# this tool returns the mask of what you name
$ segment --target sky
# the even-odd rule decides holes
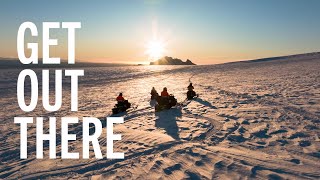
[[[82,28],[76,31],[76,59],[84,61],[110,63],[147,63],[155,58],[151,55],[176,57],[184,60],[189,59],[198,64],[211,64],[268,57],[320,51],[320,0],[198,0],[124,0],[110,1],[106,0],[92,1],[70,0],[66,1],[32,0],[27,1],[11,0],[1,0],[0,5],[0,21],[1,25],[0,36],[0,57],[17,57],[17,34],[19,27],[23,22],[30,21],[36,24],[39,32],[39,37],[31,37],[30,32],[26,31],[26,42],[39,42],[39,57],[42,56],[41,41],[42,22],[81,22]],[[58,46],[50,46],[50,57],[56,57],[67,58],[67,31],[63,29],[52,29],[49,37],[58,39]]]

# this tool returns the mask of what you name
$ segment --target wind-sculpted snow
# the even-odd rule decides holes
[[[16,98],[16,79],[19,71],[11,69],[1,71],[1,104],[0,171],[0,178],[14,179],[19,178],[33,179],[38,178],[73,178],[156,179],[240,179],[244,178],[285,179],[320,179],[320,155],[319,131],[320,115],[320,58],[289,61],[274,61],[247,63],[243,62],[220,65],[202,66],[145,66],[85,68],[85,75],[79,82],[79,111],[74,113],[69,111],[70,93],[67,85],[63,91],[63,106],[60,111],[52,113],[47,112],[39,105],[33,114],[24,113],[19,109]],[[91,160],[60,160],[60,137],[57,135],[57,160],[35,159],[35,127],[28,127],[28,159],[24,160],[19,159],[19,127],[13,123],[13,116],[31,116],[56,117],[73,116],[80,117],[85,116],[100,117],[101,120],[110,115],[118,92],[123,92],[124,96],[134,105],[127,113],[119,114],[125,118],[125,124],[115,125],[114,132],[122,134],[122,141],[115,141],[115,151],[125,152],[125,160],[95,159],[91,150]],[[150,101],[150,91],[153,86],[160,92],[166,86],[169,92],[176,96],[180,105],[169,110],[154,113],[154,102]],[[80,152],[81,157],[82,143],[81,139],[82,129],[80,124],[69,128],[69,133],[76,133],[78,140],[70,142],[69,150]],[[186,101],[186,88],[190,81],[194,83],[195,90],[200,96],[194,100]],[[104,132],[100,139],[100,145],[105,152],[106,141]],[[48,157],[48,144],[45,144],[45,157]],[[66,86],[71,80],[65,79]]]

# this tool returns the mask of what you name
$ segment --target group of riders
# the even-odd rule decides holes
[[[151,91],[151,100],[156,100],[157,104],[155,106],[155,110],[156,112],[161,111],[165,109],[169,109],[177,104],[177,101],[172,94],[169,94],[167,88],[165,87],[164,86],[163,90],[160,95],[158,93],[154,87],[153,87]],[[121,92],[118,97],[116,99],[117,103],[113,109],[112,108],[113,114],[116,114],[125,111],[131,107],[131,103],[129,103],[127,99],[126,101]],[[187,94],[187,99],[190,100],[197,96],[196,95],[196,94],[193,86],[191,82],[187,88],[188,89]]]

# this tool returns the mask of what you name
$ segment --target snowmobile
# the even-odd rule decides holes
[[[125,102],[118,102],[114,107],[112,110],[113,114],[117,114],[123,112],[124,112],[131,107],[131,103],[128,102],[128,100],[123,101]]]
[[[155,106],[155,111],[158,112],[166,109],[170,109],[172,107],[177,105],[177,99],[172,95],[171,94],[168,98],[160,97],[160,95],[157,99],[157,104]]]
[[[188,100],[192,100],[193,98],[197,96],[195,91],[191,90],[190,89],[187,93],[187,98]]]

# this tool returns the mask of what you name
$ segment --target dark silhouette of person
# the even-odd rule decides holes
[[[187,88],[188,88],[188,91],[193,91],[194,87],[193,86],[191,82]]]

